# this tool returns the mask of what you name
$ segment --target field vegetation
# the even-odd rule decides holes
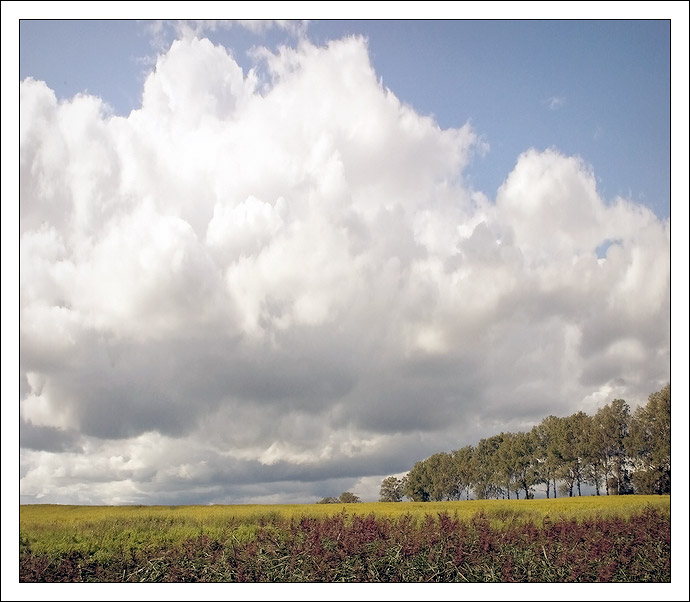
[[[219,582],[409,582],[506,581],[529,582],[670,582],[670,496],[633,496],[597,496],[554,499],[288,505],[178,506],[86,506],[30,505],[20,507],[20,582],[179,582],[196,581]]]

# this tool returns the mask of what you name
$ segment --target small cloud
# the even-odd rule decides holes
[[[564,106],[566,102],[564,96],[557,96],[555,95],[548,98],[543,101],[548,107],[551,110],[557,110]]]
[[[282,20],[256,19],[254,20],[155,20],[147,24],[146,29],[149,35],[152,48],[158,53],[165,53],[174,39],[183,39],[202,38],[219,30],[229,30],[235,27],[241,27],[255,35],[262,35],[273,29],[283,30],[296,39],[300,39],[306,36],[309,20]],[[147,58],[147,63],[155,62],[155,58]]]
[[[301,20],[282,20],[256,19],[254,20],[185,20],[173,22],[173,26],[178,36],[182,38],[192,36],[201,37],[218,29],[224,29],[228,30],[234,27],[239,26],[258,36],[272,29],[278,29],[283,30],[296,37],[301,37],[305,35],[308,27],[308,21]]]
[[[281,20],[238,20],[236,23],[255,34],[261,34],[268,30],[275,28],[281,29],[286,31],[295,37],[300,38],[307,34],[308,21],[303,20],[299,21]]]

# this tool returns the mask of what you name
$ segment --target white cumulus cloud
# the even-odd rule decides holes
[[[486,145],[469,125],[448,130],[401,102],[375,75],[364,39],[349,37],[317,47],[303,38],[293,47],[256,51],[257,68],[245,72],[226,49],[198,36],[197,29],[175,41],[158,59],[144,86],[141,107],[124,117],[114,116],[100,99],[83,95],[61,102],[43,82],[27,79],[20,86],[20,340],[21,500],[85,503],[192,503],[264,500],[309,501],[404,471],[433,452],[452,450],[503,430],[526,429],[548,415],[592,411],[615,395],[636,404],[669,381],[670,228],[647,210],[622,198],[608,202],[600,197],[590,167],[553,149],[524,151],[494,200],[463,185],[463,169]]]

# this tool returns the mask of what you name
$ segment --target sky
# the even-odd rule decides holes
[[[384,477],[403,474],[432,453],[457,449],[503,431],[528,430],[548,415],[591,414],[618,397],[634,409],[671,380],[671,136],[687,143],[687,115],[671,127],[671,28],[668,21],[396,21],[185,22],[131,21],[23,21],[18,27],[19,123],[17,236],[18,360],[18,491],[20,503],[155,504],[310,503],[348,491],[375,502]]]
[[[486,146],[462,172],[469,185],[493,196],[525,148],[558,148],[561,152],[580,156],[595,169],[598,191],[606,200],[620,195],[650,207],[661,218],[670,216],[670,23],[666,20],[629,22],[556,20],[520,23],[505,21],[347,21],[318,21],[255,32],[239,26],[192,25],[214,42],[224,44],[245,72],[255,66],[247,51],[258,45],[294,44],[303,31],[313,43],[321,45],[350,34],[367,36],[370,64],[383,85],[422,115],[431,115],[442,128],[460,128],[468,121]],[[155,64],[153,51],[167,50],[175,33],[172,23],[157,25],[125,21],[79,21],[31,21],[20,25],[20,78],[32,77],[47,82],[58,98],[67,99],[85,91],[107,102],[115,114],[125,116],[140,106],[144,80]],[[46,53],[46,46],[61,50]]]

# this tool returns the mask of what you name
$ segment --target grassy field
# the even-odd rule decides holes
[[[276,505],[179,506],[96,506],[28,505],[20,506],[20,578],[27,581],[389,581],[445,580],[498,581],[601,580],[609,574],[610,580],[640,579],[665,582],[667,564],[670,577],[670,496],[592,496],[554,499],[462,501],[457,502]],[[583,557],[565,552],[571,541],[585,553]],[[622,548],[636,565],[631,570],[619,553]],[[668,546],[663,534],[668,526]],[[611,540],[601,539],[609,531]],[[547,545],[554,560],[550,562]],[[314,554],[324,562],[315,562]]]

